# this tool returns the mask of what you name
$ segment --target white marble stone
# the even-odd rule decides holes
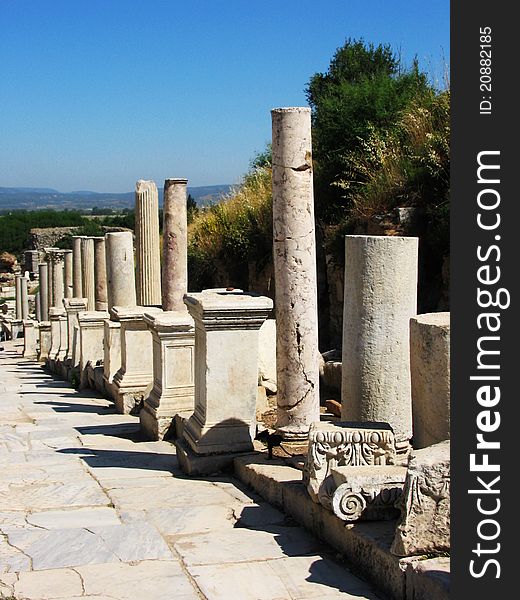
[[[88,383],[87,376],[87,365],[95,366],[97,362],[103,359],[103,352],[104,320],[109,318],[108,312],[102,311],[87,311],[78,313],[78,319],[80,334],[80,360],[79,364],[80,372],[80,383],[81,387],[85,387]]]

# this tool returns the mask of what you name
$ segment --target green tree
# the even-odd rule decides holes
[[[350,190],[364,182],[364,174],[358,170],[352,156],[374,132],[386,132],[395,125],[399,114],[413,99],[429,90],[426,75],[420,72],[416,61],[408,71],[401,65],[400,60],[388,45],[367,44],[362,40],[349,39],[335,52],[327,72],[313,75],[306,90],[307,98],[312,109],[314,158],[317,218],[326,222],[337,222],[349,207]]]
[[[187,202],[187,220],[188,224],[192,223],[193,220],[198,211],[198,207],[196,202],[194,198],[189,194],[188,193]]]

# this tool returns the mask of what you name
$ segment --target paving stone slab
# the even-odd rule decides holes
[[[122,524],[115,509],[108,507],[88,508],[83,508],[37,512],[27,515],[27,522],[37,527],[48,529],[83,528],[89,528],[103,526],[117,525]]]

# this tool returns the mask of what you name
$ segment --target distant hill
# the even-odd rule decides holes
[[[118,209],[134,207],[134,192],[118,193],[103,193],[88,191],[79,191],[63,193],[51,188],[0,187],[0,211],[21,209],[30,210],[45,209],[68,210],[75,209],[86,210],[93,207]],[[221,197],[229,192],[232,185],[221,185],[188,187],[188,191],[200,207],[219,201]],[[163,198],[163,192],[162,187],[159,191],[159,202],[162,206]]]

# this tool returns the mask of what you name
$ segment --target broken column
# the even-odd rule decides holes
[[[48,321],[49,316],[48,312],[49,308],[48,299],[48,262],[38,264],[39,276],[40,306],[41,306],[41,321]]]
[[[97,311],[106,311],[108,306],[107,301],[107,284],[106,261],[105,237],[94,237],[94,252],[95,274],[95,306]]]
[[[73,236],[72,241],[73,239],[73,297],[78,298],[82,298],[83,296],[82,278],[81,257],[81,244],[82,236]]]
[[[345,287],[344,302],[342,378],[342,419],[350,421],[376,421],[389,423],[394,430],[397,452],[407,452],[412,434],[409,327],[410,318],[416,314],[418,243],[418,238],[353,235],[346,237]]]
[[[159,220],[158,195],[157,187],[153,181],[139,180],[136,185],[135,200],[136,265],[137,304],[141,306],[161,305],[161,280],[160,257]]]
[[[307,438],[310,425],[319,420],[319,375],[316,264],[312,158],[311,149],[311,109],[296,107],[272,109],[273,197],[273,246],[275,277],[277,334],[277,432],[288,440],[302,440]]]
[[[73,298],[73,254],[71,250],[64,250],[64,298]]]
[[[83,297],[87,298],[88,310],[91,311],[95,310],[95,282],[94,259],[94,241],[92,237],[85,237],[81,239],[81,259],[82,281]]]
[[[162,306],[165,311],[186,310],[183,299],[184,294],[187,293],[187,249],[188,245],[187,232],[187,179],[175,178],[165,180],[164,189],[163,220],[163,249],[162,280]]]
[[[272,300],[266,297],[239,293],[223,293],[204,292],[185,296],[185,302],[195,323],[195,411],[185,424],[182,437],[176,443],[179,464],[185,472],[195,475],[216,472],[232,462],[233,454],[252,450],[256,426],[256,405],[258,374],[258,331],[272,309]]]
[[[175,415],[185,420],[192,414],[194,407],[194,324],[182,299],[187,290],[187,248],[186,179],[166,179],[164,190],[163,253],[162,278],[163,304],[164,311],[157,314],[145,313],[144,318],[153,337],[153,388],[144,401],[140,416],[141,429],[148,438],[158,440],[173,434],[173,426]]]
[[[135,269],[134,265],[133,234],[129,232],[113,232],[106,235],[106,247],[107,298],[109,313],[114,306],[136,306]],[[113,384],[113,377],[121,367],[121,324],[112,317],[104,322],[104,380],[106,392],[115,399],[116,395]]]
[[[422,314],[412,318],[410,322],[410,334],[411,386],[413,421],[413,448],[423,448],[450,438],[450,312],[444,312],[434,313]]]

